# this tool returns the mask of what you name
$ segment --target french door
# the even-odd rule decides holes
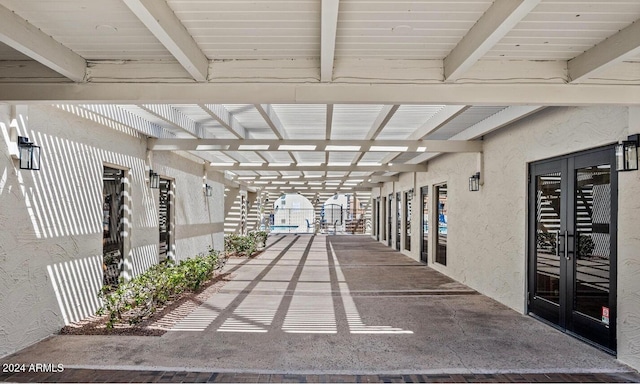
[[[158,213],[159,235],[159,261],[162,262],[171,256],[171,207],[172,203],[171,180],[162,178],[161,177],[159,187],[159,208]]]
[[[428,264],[428,245],[429,223],[429,204],[428,187],[421,187],[421,195],[422,199],[421,204],[422,210],[422,216],[421,225],[422,231],[421,254],[421,258],[420,258],[423,263]]]
[[[529,278],[528,311],[568,333],[590,342],[614,354],[616,349],[616,262],[617,174],[614,168],[615,154],[612,146],[530,164],[529,203]]]
[[[389,194],[388,197],[387,219],[388,223],[387,228],[387,244],[390,248],[392,245],[392,206],[393,194]]]

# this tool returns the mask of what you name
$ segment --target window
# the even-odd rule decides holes
[[[104,166],[103,171],[103,198],[102,207],[103,215],[102,219],[103,235],[103,285],[116,285],[124,266],[123,256],[124,252],[123,248],[124,210],[124,171],[110,167]]]
[[[428,245],[429,223],[429,217],[430,209],[429,204],[428,187],[421,187],[422,203],[422,233],[421,256],[421,261],[428,264]]]
[[[159,231],[159,261],[161,262],[173,256],[171,249],[172,242],[171,235],[171,213],[172,197],[173,193],[171,187],[171,180],[161,178],[159,186],[159,209],[158,213]]]
[[[405,250],[411,251],[411,217],[412,205],[413,189],[406,192],[405,193]]]
[[[447,236],[448,232],[447,207],[447,184],[443,184],[441,185],[435,186],[435,191],[437,198],[438,229],[437,236],[435,261],[445,266],[447,262]]]

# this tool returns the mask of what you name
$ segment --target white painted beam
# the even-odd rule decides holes
[[[534,8],[539,4],[541,0],[495,0],[491,6],[482,16],[444,60],[444,75],[445,81],[451,82],[456,80],[493,47],[497,43],[523,18]]]
[[[217,121],[231,133],[237,137],[237,138],[242,139],[247,137],[247,131],[245,127],[237,121],[237,120],[223,105],[219,104],[199,104],[199,107]]]
[[[5,7],[0,5],[0,41],[51,69],[76,82],[84,82],[87,65],[85,59],[40,30]]]
[[[369,131],[364,138],[367,140],[373,140],[377,137],[387,124],[401,105],[387,105],[383,106],[376,119],[372,125]]]
[[[364,166],[356,165],[334,166],[325,165],[315,166],[309,166],[302,164],[298,164],[286,166],[271,167],[267,164],[239,164],[214,165],[211,166],[211,169],[233,171],[323,171],[349,172],[352,171],[372,172],[376,171],[387,172],[420,172],[427,171],[426,165],[412,164],[399,164],[375,166]]]
[[[287,133],[278,116],[270,104],[255,104],[254,106],[264,119],[278,139],[287,139],[288,137]]]
[[[474,140],[526,117],[545,108],[544,106],[510,106],[466,129],[448,140],[456,141],[461,140]],[[440,155],[442,152],[437,151],[433,152],[430,151],[419,155],[405,163],[418,164]]]
[[[445,106],[422,125],[407,138],[409,140],[419,140],[436,131],[469,108],[471,106],[459,105],[448,105],[450,106]],[[402,154],[399,152],[394,152],[384,157],[381,163],[389,163]]]
[[[374,175],[368,178],[368,180],[373,183],[388,182],[398,182],[399,180],[399,175],[385,176]]]
[[[339,6],[339,0],[322,0],[321,5],[321,41],[320,64],[320,78],[321,82],[329,82],[333,80],[333,73],[335,50],[335,46],[337,30],[337,25]]]
[[[144,105],[139,105],[139,107],[159,118],[163,120],[176,129],[181,130],[196,138],[205,138],[205,133],[200,124],[197,123],[181,112],[177,110],[170,105],[162,104],[146,104]]]
[[[326,109],[326,124],[325,137],[326,141],[331,139],[332,129],[333,116],[334,106],[333,104],[327,104]]]
[[[189,73],[196,81],[203,82],[207,81],[209,63],[208,59],[202,52],[193,38],[168,5],[165,0],[122,0],[151,32]]]
[[[360,176],[356,177],[344,176],[325,176],[316,178],[303,175],[294,176],[290,175],[264,175],[258,174],[252,176],[240,175],[237,179],[248,183],[252,181],[289,181],[298,182],[303,181],[308,184],[314,182],[337,181],[366,181],[370,179],[370,176]]]
[[[509,105],[583,106],[590,105],[640,105],[640,87],[634,84],[617,85],[603,84],[469,84],[392,84],[306,83],[302,84],[290,83],[171,83],[158,84],[142,83],[89,83],[75,84],[34,82],[1,83],[0,100],[15,104],[35,102],[58,103],[98,103],[121,104],[160,103],[185,104],[216,103],[245,104],[249,103],[310,104],[459,104],[492,106]]]
[[[568,62],[569,77],[572,83],[578,83],[596,75],[601,71],[613,65],[621,62],[627,59],[640,55],[640,20],[636,20],[634,23],[615,34]]]
[[[182,138],[180,139],[152,139],[149,143],[149,149],[156,151],[285,151],[333,151],[356,152],[388,152],[396,150],[388,147],[402,147],[402,152],[422,152],[427,151],[450,152],[477,152],[482,150],[482,143],[477,141],[455,140],[425,140],[421,141],[413,140],[334,140],[290,139],[281,140],[269,139],[196,139]],[[359,149],[355,150],[356,145]]]
[[[365,140],[373,140],[377,137],[387,124],[401,105],[385,105],[378,114],[377,118],[376,118],[367,134],[365,136]],[[364,152],[359,152],[352,160],[351,164],[357,164],[361,160],[364,155]]]
[[[119,123],[136,130],[152,138],[170,138],[176,136],[171,132],[166,130],[162,127],[139,116],[123,109],[115,105],[95,104],[89,105],[80,105],[79,107],[103,117]]]

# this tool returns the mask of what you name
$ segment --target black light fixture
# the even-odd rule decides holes
[[[19,161],[20,169],[33,170],[40,170],[40,159],[41,147],[34,144],[26,137],[19,136],[18,139],[19,157]]]
[[[149,175],[150,187],[153,189],[159,189],[159,174],[156,173],[152,170],[149,171]]]
[[[480,185],[480,172],[476,172],[475,174],[470,177],[469,178],[469,191],[479,191]]]
[[[204,190],[205,196],[210,197],[212,196],[212,186],[208,184],[205,184],[204,186]]]
[[[629,135],[627,139],[616,145],[616,167],[617,171],[627,171],[638,170],[638,148],[640,144],[640,134]]]

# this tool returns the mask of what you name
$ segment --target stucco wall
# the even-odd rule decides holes
[[[631,172],[619,173],[619,183],[620,187],[618,203],[618,316],[617,320],[618,334],[618,358],[640,371],[640,278],[640,218],[640,170]],[[640,133],[640,107],[629,108],[629,126],[631,133]]]
[[[0,106],[0,356],[9,354],[56,332],[66,323],[81,319],[93,313],[100,305],[96,296],[102,282],[102,176],[104,164],[125,169],[127,235],[125,245],[125,272],[129,275],[139,274],[158,260],[158,190],[150,189],[146,181],[147,138],[123,127],[106,127],[89,117],[81,117],[53,106],[32,106],[19,109],[21,121],[20,132],[42,147],[42,169],[38,171],[18,170],[8,151],[10,106]],[[176,255],[183,258],[205,251],[209,245],[222,249],[222,224],[223,188],[221,184],[211,181],[215,193],[206,200],[202,192],[203,166],[188,160],[159,155],[151,166],[165,176],[174,178],[175,192],[181,198],[175,208]]]
[[[420,231],[419,188],[428,185],[432,211],[435,210],[433,185],[446,182],[448,186],[448,254],[446,267],[434,262],[434,236],[430,233],[429,263],[431,267],[520,312],[525,312],[526,291],[527,163],[614,143],[637,131],[640,126],[640,112],[637,108],[603,107],[565,107],[548,108],[484,138],[484,184],[478,192],[468,192],[468,178],[478,170],[478,154],[451,154],[441,156],[429,162],[428,172],[415,174],[416,200],[412,222],[415,238],[419,243]],[[619,173],[618,247],[618,359],[634,367],[640,369],[640,282],[637,278],[640,274],[640,199],[640,172]],[[383,197],[393,191],[403,191],[409,189],[411,178],[405,174],[396,182],[385,183],[381,190]],[[412,243],[411,258],[419,259],[419,244]],[[379,196],[379,191],[373,190],[373,197]]]

